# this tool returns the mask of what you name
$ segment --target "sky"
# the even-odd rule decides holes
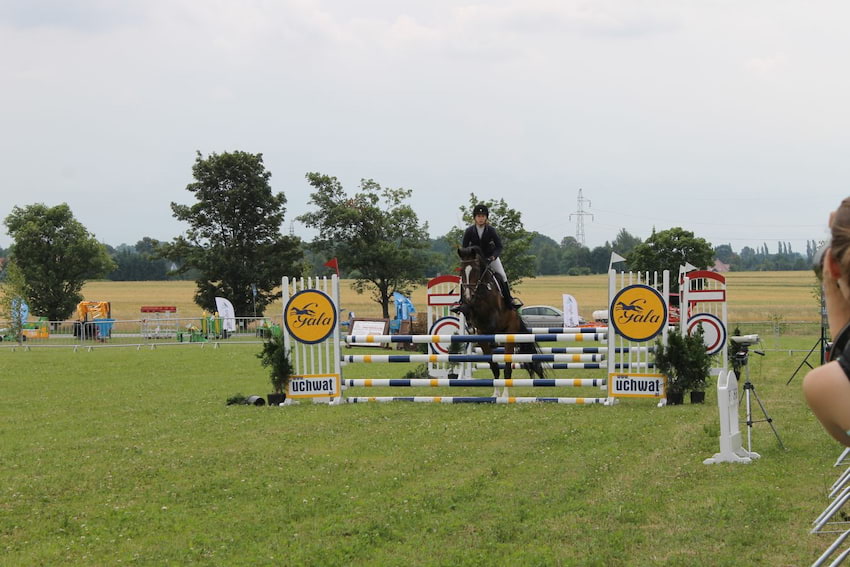
[[[287,196],[284,230],[310,240],[316,235],[295,218],[311,210],[308,171],[336,176],[351,195],[363,179],[414,191],[409,202],[434,238],[461,224],[459,207],[469,205],[470,195],[504,201],[521,213],[525,228],[557,240],[584,232],[584,243],[592,248],[613,240],[621,229],[645,240],[655,230],[680,226],[717,245],[778,248],[779,240],[804,253],[807,241],[825,239],[828,214],[848,195],[850,131],[849,3],[839,0],[591,0],[455,0],[3,0],[0,5],[0,220],[18,206],[67,203],[78,220],[101,241],[114,246],[148,237],[170,241],[188,228],[172,216],[170,202],[192,204],[191,169],[196,157],[236,150],[262,154],[274,190]],[[1,225],[0,247],[13,242]]]

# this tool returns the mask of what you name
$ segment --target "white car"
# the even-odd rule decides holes
[[[564,328],[564,318],[562,310],[548,305],[532,305],[530,306],[524,306],[519,308],[519,313],[528,328]],[[579,325],[587,323],[580,316],[579,321]]]

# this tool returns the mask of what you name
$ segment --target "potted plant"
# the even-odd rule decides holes
[[[703,338],[702,327],[697,327],[695,334],[682,336],[676,329],[668,334],[666,346],[659,340],[656,345],[655,352],[655,368],[667,377],[667,403],[671,405],[683,404],[684,392],[692,392],[692,403],[701,403],[704,399],[706,380],[709,374],[711,365],[711,356],[707,353]]]
[[[286,348],[282,334],[273,334],[263,344],[262,350],[257,356],[261,361],[263,367],[269,368],[270,374],[270,379],[274,392],[268,395],[268,405],[279,405],[286,400],[286,388],[294,370],[290,358],[290,354]]]
[[[704,332],[701,325],[697,325],[693,334],[684,338],[688,344],[689,355],[692,362],[688,380],[688,386],[691,403],[704,403],[707,380],[711,370],[711,362],[713,355],[708,354],[704,339]]]

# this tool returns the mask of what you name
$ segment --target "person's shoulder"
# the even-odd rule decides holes
[[[805,382],[809,383],[818,382],[823,383],[823,381],[838,379],[846,380],[846,373],[841,364],[838,361],[834,360],[823,365],[814,368],[805,374]]]

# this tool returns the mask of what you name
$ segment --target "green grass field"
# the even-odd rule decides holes
[[[266,395],[269,381],[255,356],[258,345],[225,343],[221,348],[187,345],[150,349],[106,348],[75,352],[67,348],[0,349],[0,565],[728,565],[808,565],[831,543],[833,535],[809,535],[810,524],[826,505],[826,490],[843,469],[832,466],[842,449],[827,437],[805,406],[800,395],[801,374],[785,385],[818,336],[766,336],[767,356],[751,358],[751,377],[787,448],[782,451],[766,422],[753,424],[753,447],[763,458],[749,465],[703,465],[701,461],[719,451],[716,394],[710,390],[706,404],[659,408],[650,400],[626,400],[614,406],[382,404],[356,404],[334,407],[304,403],[284,408],[225,406],[225,400],[236,393]],[[345,377],[400,378],[412,365],[346,366]],[[781,291],[766,287],[752,297],[785,297]],[[772,285],[793,289],[793,283],[769,278]],[[124,290],[128,302],[151,303]],[[770,308],[779,312],[786,306],[775,301]]]

